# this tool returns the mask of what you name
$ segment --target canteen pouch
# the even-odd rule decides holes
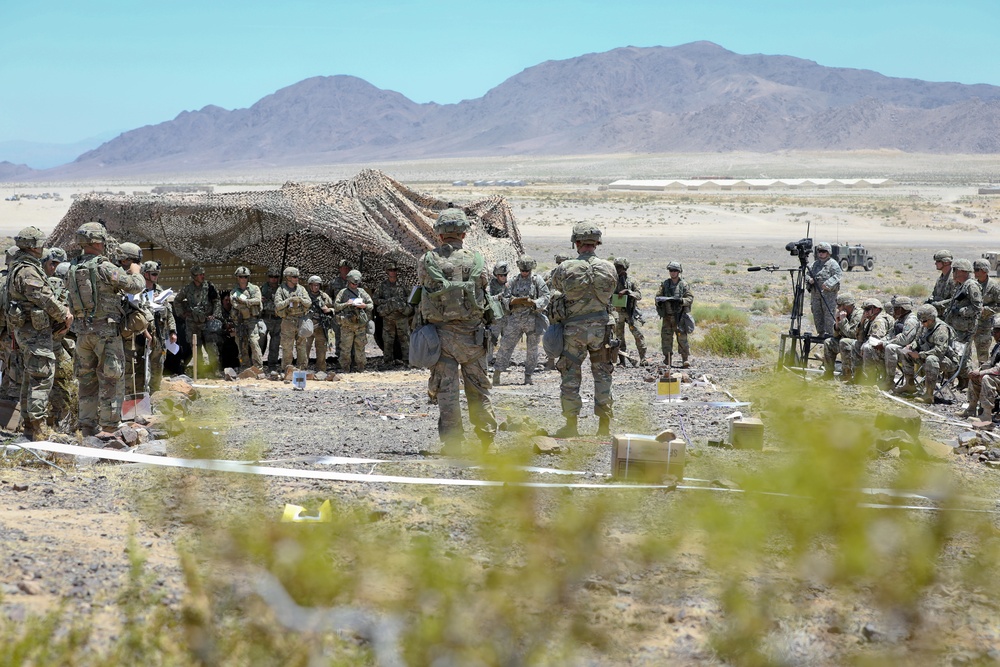
[[[30,312],[30,318],[33,328],[38,331],[42,331],[50,328],[50,322],[48,314],[44,311],[39,309],[32,309]]]

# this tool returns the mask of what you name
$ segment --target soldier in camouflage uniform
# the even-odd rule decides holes
[[[60,431],[73,429],[78,421],[78,398],[77,383],[74,373],[74,364],[75,340],[64,332],[57,331],[53,335],[54,350],[56,357],[56,364],[53,387],[49,397],[50,408],[49,417],[49,425]],[[69,266],[68,262],[60,262],[61,269],[55,267],[53,275],[47,279],[56,297],[62,305],[69,309],[68,295],[65,283],[65,277]],[[47,272],[46,263],[43,258],[42,266]]]
[[[20,390],[22,378],[21,365],[21,355],[14,351],[13,335],[9,327],[4,313],[0,313],[0,358],[3,362],[2,382],[0,380],[0,399],[16,402],[20,402]],[[14,257],[19,252],[19,248],[15,245],[8,248],[4,255],[5,267],[2,272],[3,280],[0,284],[0,288],[6,294],[6,277],[9,273],[9,269]],[[6,295],[2,300],[6,301]]]
[[[873,347],[882,352],[885,369],[885,376],[879,387],[888,391],[894,386],[897,368],[901,361],[902,352],[915,338],[920,327],[919,323],[913,310],[913,303],[909,297],[901,296],[895,296],[892,301],[893,315],[895,321],[888,337],[884,340],[873,343]]]
[[[468,404],[469,418],[484,449],[493,443],[497,426],[490,399],[490,386],[486,362],[488,342],[485,315],[488,278],[484,268],[485,261],[480,253],[463,248],[463,240],[471,225],[464,211],[451,207],[439,213],[433,229],[440,239],[440,245],[421,256],[417,266],[417,284],[423,289],[416,325],[434,324],[440,339],[441,351],[439,360],[431,369],[431,380],[438,383],[437,396],[440,412],[438,423],[439,437],[444,446],[442,452],[448,455],[461,455],[464,437],[460,398],[460,373]]]
[[[1000,281],[989,276],[990,268],[989,262],[983,259],[973,261],[974,275],[981,291],[983,302],[983,309],[975,330],[973,337],[975,344],[978,362],[980,366],[988,361],[990,349],[992,342],[992,325],[994,316],[1000,311]]]
[[[525,255],[518,259],[519,275],[507,283],[506,288],[501,296],[504,311],[502,336],[500,347],[497,353],[493,378],[493,385],[501,385],[501,373],[507,369],[515,346],[520,342],[522,335],[526,336],[526,358],[524,374],[524,383],[528,385],[532,384],[532,376],[538,362],[538,352],[540,336],[548,325],[547,320],[543,314],[548,305],[550,296],[549,289],[541,277],[533,273],[536,263],[530,256]]]
[[[916,391],[914,379],[916,362],[922,362],[924,374],[924,391],[920,401],[932,405],[934,401],[934,390],[941,373],[948,375],[956,370],[958,363],[958,356],[951,345],[956,335],[948,324],[938,319],[936,308],[930,304],[926,304],[917,309],[917,316],[922,328],[915,339],[906,350],[906,354],[903,359],[903,368],[904,384],[896,389],[896,393],[910,393]]]
[[[309,350],[315,342],[316,354],[316,371],[327,372],[327,354],[329,331],[333,323],[333,301],[321,288],[323,280],[317,275],[313,275],[308,279],[307,288],[311,300],[309,314],[313,324],[313,334],[306,343]]]
[[[260,288],[250,282],[251,272],[247,266],[239,266],[234,273],[237,284],[232,290],[230,296],[234,313],[233,317],[236,330],[236,339],[241,365],[262,368],[263,365],[258,326],[263,308],[263,296]]]
[[[277,290],[280,286],[281,270],[276,267],[269,267],[268,272],[268,280],[261,288],[262,308],[262,319],[266,327],[266,332],[260,335],[258,347],[263,352],[266,348],[267,354],[267,366],[272,368],[276,367],[279,361],[279,351],[281,324],[281,318],[275,313],[274,297]]]
[[[944,319],[954,330],[959,341],[965,343],[971,343],[972,336],[978,324],[983,308],[983,298],[978,282],[971,278],[973,266],[970,260],[964,259],[958,259],[952,263],[952,277],[956,286],[950,301],[945,307]]]
[[[841,379],[845,381],[851,380],[853,376],[853,365],[852,350],[856,339],[857,331],[862,315],[862,311],[855,307],[855,300],[850,293],[838,294],[836,299],[837,311],[834,327],[834,334],[823,341],[824,353],[824,372],[823,379],[830,380],[834,378],[835,361],[838,353],[841,357],[842,367]]]
[[[387,278],[378,287],[372,296],[376,311],[382,317],[383,363],[387,365],[397,363],[408,364],[409,352],[410,320],[413,314],[413,308],[408,301],[411,287],[398,281],[398,265],[392,263],[386,268]],[[396,359],[394,351],[397,340],[400,348],[400,357]]]
[[[47,276],[51,278],[55,275],[55,271],[58,264],[69,261],[66,252],[62,248],[56,247],[44,249],[42,260],[42,266]]]
[[[953,254],[947,250],[940,250],[934,254],[935,265],[940,274],[935,284],[930,298],[927,303],[934,306],[937,311],[939,317],[943,316],[957,286],[952,277],[952,270]]]
[[[969,371],[968,398],[968,406],[959,416],[968,417],[976,416],[981,410],[981,420],[993,422],[998,386],[1000,382],[1000,316],[993,320],[991,327],[991,337],[994,343],[991,353],[980,365],[978,369]]]
[[[670,277],[662,282],[655,299],[655,304],[658,315],[662,318],[661,327],[661,349],[664,359],[664,364],[670,368],[672,364],[673,343],[675,335],[682,360],[682,367],[690,368],[689,357],[690,352],[688,334],[679,327],[684,314],[690,312],[693,301],[693,294],[687,282],[680,277],[683,268],[680,262],[670,261],[667,268]]]
[[[364,372],[366,365],[366,357],[365,348],[367,343],[368,325],[374,305],[370,296],[365,290],[359,287],[362,277],[359,271],[351,270],[347,277],[348,285],[339,292],[334,304],[341,333],[341,346],[338,362],[342,372],[350,372],[353,358],[353,366],[357,372]]]
[[[816,245],[815,253],[816,257],[805,276],[807,288],[811,296],[811,304],[813,320],[817,335],[833,335],[836,303],[836,297],[839,290],[842,276],[842,270],[838,262],[831,257],[831,247],[829,243],[821,242]]]
[[[192,282],[182,288],[174,303],[175,315],[184,320],[186,327],[186,335],[188,344],[191,348],[195,364],[201,362],[202,354],[192,343],[193,337],[197,336],[198,346],[204,350],[208,357],[210,369],[215,373],[219,370],[217,345],[221,335],[221,309],[220,296],[215,286],[205,279],[205,268],[199,265],[193,265],[190,270]]]
[[[335,303],[337,297],[341,290],[347,287],[348,283],[347,277],[349,272],[354,268],[351,261],[347,259],[341,259],[338,264],[338,275],[332,279],[327,288],[327,294],[331,297],[331,301]],[[335,355],[339,355],[339,351],[341,348],[341,333],[338,318],[335,317],[333,324],[334,337],[335,341],[334,350]]]
[[[123,384],[126,394],[138,394],[147,392],[147,376],[146,349],[151,349],[153,314],[141,295],[130,296],[123,303],[123,317],[121,330],[125,365]],[[139,264],[141,269],[142,252],[138,245],[131,243],[121,243],[118,249],[119,263],[124,270],[128,271],[133,263]]]
[[[620,351],[624,352],[627,348],[625,340],[625,326],[627,325],[633,336],[639,357],[638,363],[645,366],[647,349],[644,337],[637,324],[645,323],[638,308],[638,302],[642,298],[640,289],[636,281],[628,277],[629,262],[628,258],[615,258],[614,263],[618,276],[618,282],[615,293],[619,298],[624,299],[626,305],[622,307],[615,305],[613,311],[615,319],[615,334],[621,345]]]
[[[293,365],[293,351],[296,355],[296,365],[299,370],[307,369],[309,358],[309,336],[303,335],[302,326],[312,302],[305,287],[299,285],[300,271],[295,267],[286,267],[283,272],[284,282],[275,293],[275,312],[281,319],[281,338],[282,364],[285,369]]]
[[[65,305],[59,301],[53,292],[41,263],[44,233],[35,227],[28,227],[21,230],[14,239],[19,251],[14,258],[6,280],[6,317],[22,360],[23,373],[20,396],[23,431],[26,439],[38,441],[48,438],[48,410],[49,396],[53,386],[56,364],[55,345],[52,332],[64,333],[73,322],[73,316]]]
[[[496,264],[493,269],[493,277],[490,278],[487,289],[489,295],[499,300],[502,304],[503,300],[501,298],[507,287],[509,270],[507,262],[501,261]],[[492,347],[496,348],[502,335],[503,317],[492,319],[489,329]],[[490,359],[489,364],[495,363],[495,359]]]
[[[150,333],[148,361],[149,366],[149,386],[150,392],[158,391],[162,381],[166,351],[166,343],[176,344],[178,338],[176,322],[171,304],[161,302],[157,298],[164,290],[157,282],[160,271],[160,264],[155,261],[147,261],[142,264],[142,272],[145,283],[145,288],[141,295],[142,300],[146,307],[154,315]]]
[[[594,225],[580,222],[575,225],[570,239],[578,253],[578,258],[568,260],[556,267],[552,277],[552,303],[550,309],[553,321],[564,325],[563,351],[556,365],[561,375],[561,408],[567,423],[556,432],[556,437],[574,437],[578,435],[578,419],[582,406],[580,391],[582,380],[582,363],[589,353],[594,381],[595,414],[599,417],[598,435],[609,435],[613,410],[612,375],[618,351],[610,302],[618,282],[617,273],[612,263],[598,258],[594,252],[601,243],[602,231]]]
[[[72,328],[77,336],[75,368],[79,384],[79,410],[80,428],[84,435],[93,435],[99,428],[105,432],[113,432],[120,422],[123,395],[124,355],[119,327],[122,316],[122,297],[127,294],[138,294],[144,287],[144,279],[139,275],[140,265],[134,262],[127,272],[103,256],[107,232],[99,222],[87,222],[77,230],[77,242],[84,254],[72,261],[67,279],[67,291],[75,319]]]
[[[873,384],[877,383],[884,367],[884,358],[879,346],[893,330],[894,320],[885,310],[882,303],[878,299],[868,298],[862,304],[862,316],[858,327],[855,345],[852,350],[852,368],[860,370],[854,374],[853,382],[859,384]]]

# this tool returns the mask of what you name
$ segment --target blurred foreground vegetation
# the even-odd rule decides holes
[[[315,510],[327,497],[335,504],[331,523],[281,523],[272,481],[250,476],[168,470],[156,473],[160,495],[136,491],[139,519],[155,526],[184,525],[176,550],[187,582],[183,604],[163,607],[135,542],[127,546],[132,568],[112,607],[122,628],[112,642],[99,645],[90,639],[105,616],[57,612],[23,622],[0,621],[0,665],[519,665],[628,664],[650,658],[653,664],[938,664],[957,650],[983,657],[996,639],[995,613],[998,536],[995,515],[962,495],[949,463],[922,460],[872,461],[870,423],[843,409],[828,389],[764,373],[741,391],[764,397],[769,444],[781,451],[733,456],[711,449],[689,463],[687,475],[721,480],[743,491],[571,490],[520,486],[531,456],[488,457],[480,474],[508,485],[476,489],[366,488],[363,493],[319,492],[294,501]],[[864,495],[874,479],[884,489],[932,491],[939,511],[866,507],[870,504],[913,504],[914,500]],[[191,429],[185,450],[212,457],[219,450],[210,430]],[[677,608],[697,608],[702,634],[685,643]]]

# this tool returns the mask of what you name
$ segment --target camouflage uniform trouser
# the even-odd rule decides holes
[[[253,365],[259,368],[263,365],[260,341],[260,337],[256,331],[259,318],[248,318],[236,329],[237,333],[236,338],[241,364],[247,366]],[[244,335],[240,332],[246,332]]]
[[[981,407],[984,415],[993,414],[997,395],[998,384],[1000,384],[1000,376],[992,375],[977,376],[970,376],[967,393],[968,395],[969,409],[974,409],[977,404]]]
[[[833,372],[837,356],[840,355],[842,366],[842,371],[852,372],[854,359],[853,350],[856,340],[852,338],[844,338],[838,339],[830,337],[823,341],[824,355],[824,369],[829,372]]]
[[[204,350],[208,356],[208,362],[211,369],[215,371],[219,371],[218,346],[218,336],[215,334],[206,334],[204,331],[204,324],[198,325],[188,322],[187,335],[187,341],[192,350],[193,358],[197,363],[201,364],[203,358],[201,352],[192,344],[193,336],[197,334],[198,346]]]
[[[395,360],[393,353],[395,342],[399,341],[401,355],[400,359],[404,364],[408,364],[409,354],[409,340],[410,332],[409,325],[410,317],[400,316],[398,317],[383,317],[383,357],[386,362]]]
[[[329,331],[314,321],[314,335],[307,340],[307,349],[310,349],[315,343],[316,355],[316,370],[324,372],[327,370],[327,360],[328,339]]]
[[[811,303],[812,315],[816,334],[821,335],[826,334],[832,336],[835,329],[835,320],[837,291],[824,292],[818,288],[814,287],[811,293]]]
[[[259,336],[258,347],[260,351],[267,350],[267,364],[270,366],[276,366],[279,361],[279,348],[281,332],[281,324],[282,320],[279,318],[264,318],[267,332]]]
[[[282,319],[280,337],[282,364],[283,368],[293,365],[293,350],[296,355],[296,367],[302,370],[306,369],[309,359],[309,337],[299,336],[299,328],[305,317],[301,316],[291,316]]]
[[[515,346],[520,342],[522,334],[526,336],[526,351],[525,374],[529,375],[533,373],[538,361],[540,335],[536,333],[537,321],[534,311],[526,309],[518,309],[503,318],[503,330],[499,348],[497,352],[494,367],[496,371],[504,371],[508,368]]]
[[[49,417],[51,426],[74,428],[78,420],[78,396],[76,379],[74,375],[74,365],[73,356],[66,349],[63,343],[57,343],[55,351],[56,357],[56,367],[53,386],[50,396],[51,411]]]
[[[884,357],[882,351],[872,346],[872,339],[864,342],[856,341],[852,349],[852,368],[856,368],[860,367],[863,373],[872,375],[881,374],[884,361]]]
[[[886,378],[891,381],[895,379],[896,371],[905,355],[904,350],[906,346],[886,342],[884,350],[884,359]]]
[[[367,325],[349,324],[341,322],[340,327],[340,343],[338,359],[340,369],[345,372],[349,372],[352,365],[352,353],[354,360],[354,366],[358,372],[365,370],[366,358],[365,348],[367,344],[368,332]]]
[[[56,360],[51,329],[37,331],[30,323],[15,330],[15,339],[21,356],[22,374],[20,391],[21,413],[24,420],[47,421],[49,397],[53,386],[56,367]]]
[[[479,439],[490,442],[498,429],[490,398],[491,385],[487,375],[486,351],[480,336],[488,335],[484,329],[469,331],[465,329],[453,329],[445,325],[438,325],[438,331],[441,342],[441,358],[431,369],[431,378],[437,380],[437,394],[440,411],[438,426],[440,440],[446,445],[460,445],[464,439],[464,429],[461,410],[459,373],[463,383],[469,411],[469,419]]]
[[[978,366],[981,366],[989,361],[989,353],[994,341],[992,337],[992,322],[990,321],[984,325],[980,325],[976,330],[974,336],[974,340],[977,362]]]
[[[625,329],[626,323],[631,332],[635,341],[635,346],[640,358],[645,359],[647,348],[644,336],[638,326],[634,322],[629,322],[626,314],[623,309],[615,309],[615,336],[620,342],[620,350],[624,353],[627,349],[625,338]]]
[[[127,337],[123,337],[124,367],[123,386],[126,395],[146,392],[146,366],[145,351],[147,342],[142,334]]]
[[[661,351],[665,358],[672,357],[674,337],[676,336],[678,346],[678,350],[683,360],[687,360],[690,353],[688,334],[680,330],[678,326],[674,315],[667,315],[662,319],[661,326]]]
[[[121,411],[124,392],[124,353],[121,336],[116,330],[105,333],[94,332],[78,335],[75,363],[75,369],[79,382],[79,418],[81,427],[99,427],[114,430],[121,420]]]
[[[958,363],[946,357],[942,359],[935,355],[930,355],[924,360],[923,365],[925,389],[931,392],[936,386],[938,379],[942,373],[949,375],[955,371]],[[907,355],[903,357],[903,364],[902,368],[904,376],[913,376],[915,372],[915,361]]]
[[[607,325],[602,312],[600,319],[567,323],[564,330],[564,349],[556,365],[561,375],[560,397],[562,414],[567,417],[578,417],[582,409],[580,390],[582,383],[582,365],[589,352],[594,383],[595,416],[613,418],[612,374],[614,369],[614,362],[605,358],[607,354],[604,346]]]
[[[0,382],[0,398],[7,400],[19,401],[22,378],[22,357],[20,353],[14,351],[10,332],[5,332],[2,338],[2,353],[4,364],[2,382]]]

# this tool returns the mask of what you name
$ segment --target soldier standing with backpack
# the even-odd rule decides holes
[[[449,455],[461,455],[464,439],[464,434],[459,393],[459,372],[462,377],[469,409],[469,418],[484,449],[493,444],[497,426],[490,399],[490,383],[487,373],[486,357],[488,341],[485,317],[488,277],[484,271],[485,261],[480,253],[463,248],[463,241],[471,225],[464,212],[456,207],[440,212],[433,229],[440,239],[440,245],[424,254],[417,263],[417,283],[423,291],[419,306],[419,321],[435,326],[440,342],[440,357],[431,369],[431,377],[438,382],[437,400],[440,407],[438,426],[439,437],[444,445],[442,452]]]
[[[72,261],[67,278],[67,288],[74,319],[72,330],[77,334],[76,371],[79,382],[79,411],[80,429],[84,435],[95,435],[99,430],[109,434],[119,427],[124,390],[124,350],[119,327],[122,316],[122,297],[127,294],[137,294],[143,290],[145,282],[139,274],[140,264],[133,262],[127,272],[103,256],[107,234],[103,224],[88,221],[77,230],[76,239],[84,254]]]

